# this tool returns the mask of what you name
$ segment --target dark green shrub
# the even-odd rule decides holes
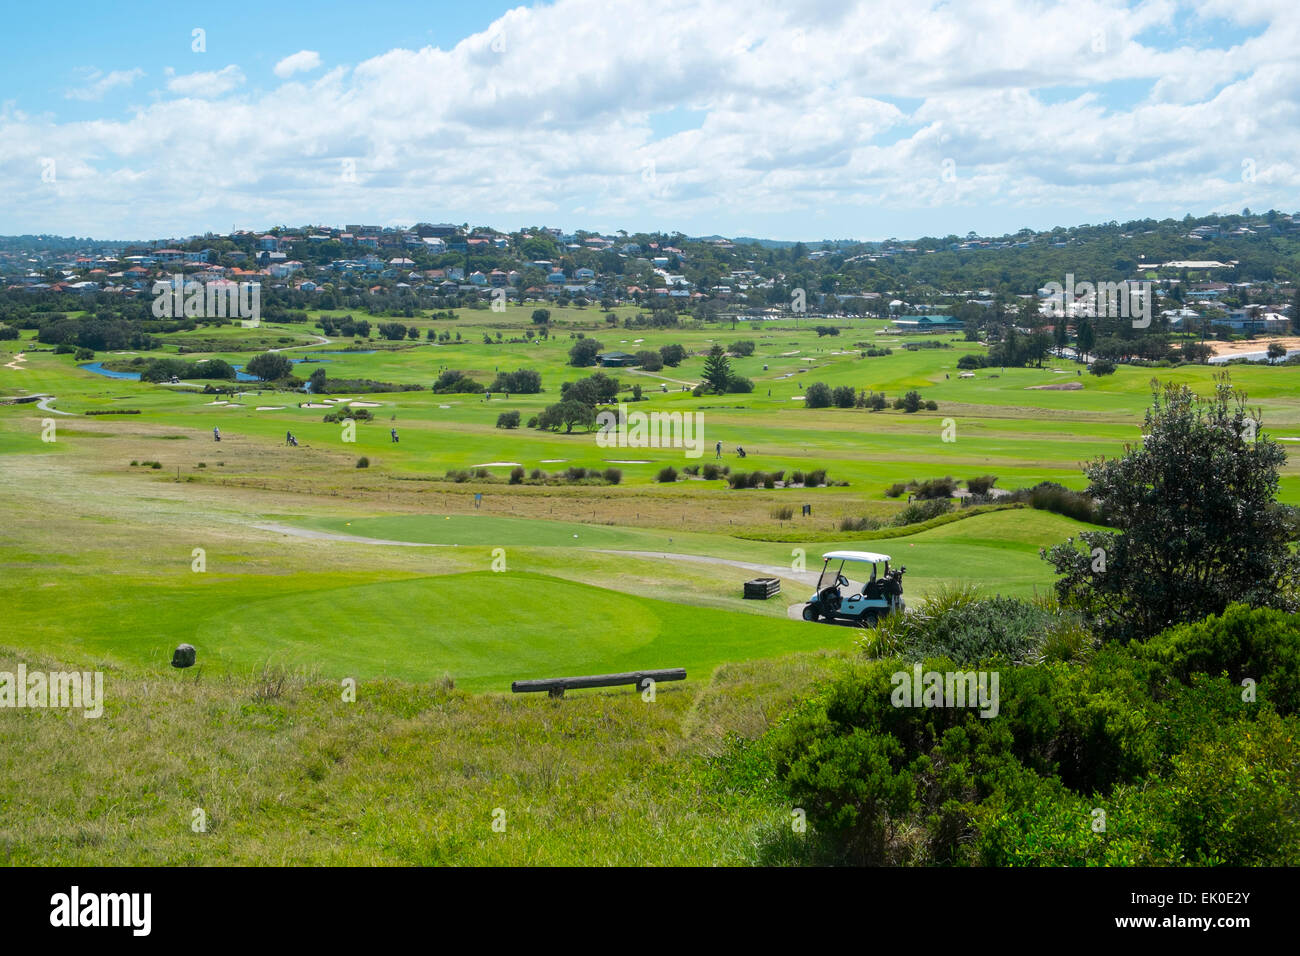
[[[1196,673],[1223,674],[1236,686],[1246,679],[1254,681],[1260,698],[1269,702],[1282,714],[1300,713],[1300,615],[1263,608],[1253,609],[1242,604],[1229,605],[1222,615],[1168,629],[1145,642],[1135,642],[1130,649],[1134,657],[1155,662],[1168,676],[1185,683]]]
[[[946,477],[939,479],[930,479],[913,486],[912,490],[915,497],[922,500],[935,499],[947,499],[952,497],[956,489],[956,481],[951,477]]]
[[[908,505],[896,515],[892,523],[896,526],[903,526],[923,522],[947,513],[954,509],[951,500],[941,498],[927,500],[923,499],[914,502]]]

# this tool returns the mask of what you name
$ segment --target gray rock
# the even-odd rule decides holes
[[[178,668],[187,668],[193,666],[196,661],[196,650],[192,645],[186,644],[181,644],[175,649],[172,660],[172,666]]]

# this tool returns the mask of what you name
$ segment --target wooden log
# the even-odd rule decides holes
[[[655,682],[685,680],[687,671],[682,667],[611,674],[512,681],[511,688],[513,693],[547,692],[553,697],[563,696],[564,690],[629,685],[635,685],[639,690],[647,679]]]

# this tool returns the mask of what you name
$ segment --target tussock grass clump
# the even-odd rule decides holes
[[[918,604],[911,605],[907,614],[893,614],[883,619],[858,643],[870,657],[901,656],[911,661],[944,656],[959,664],[999,658],[1015,664],[1035,664],[1046,660],[1065,661],[1086,659],[1097,643],[1075,614],[1065,612],[1053,598],[1030,601],[999,596],[987,597],[972,583],[946,586]]]
[[[869,516],[855,516],[845,515],[840,519],[839,526],[839,531],[866,531],[875,530],[881,527],[881,522],[878,520]]]

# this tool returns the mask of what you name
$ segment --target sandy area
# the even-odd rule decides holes
[[[515,462],[495,461],[469,466],[474,468],[487,467],[505,467],[509,466],[514,467],[521,467],[523,463]]]
[[[1072,382],[1056,383],[1044,385],[1030,386],[1026,390],[1082,390],[1085,386],[1080,382],[1074,381]]]
[[[350,403],[351,407],[365,407],[372,408],[381,407],[383,403],[358,401],[354,401]]]
[[[1207,342],[1215,356],[1261,352],[1265,352],[1271,342],[1278,342],[1289,350],[1300,349],[1300,336],[1263,336],[1250,340],[1227,342]]]
[[[23,370],[23,367],[17,363],[22,363],[26,361],[26,357],[24,353],[18,353],[13,360],[6,364],[5,367],[15,370]]]
[[[257,406],[255,410],[261,411],[264,410],[282,410],[286,407],[282,406]]]
[[[327,409],[332,407],[331,405],[315,403],[305,403],[299,407],[313,409]]]

